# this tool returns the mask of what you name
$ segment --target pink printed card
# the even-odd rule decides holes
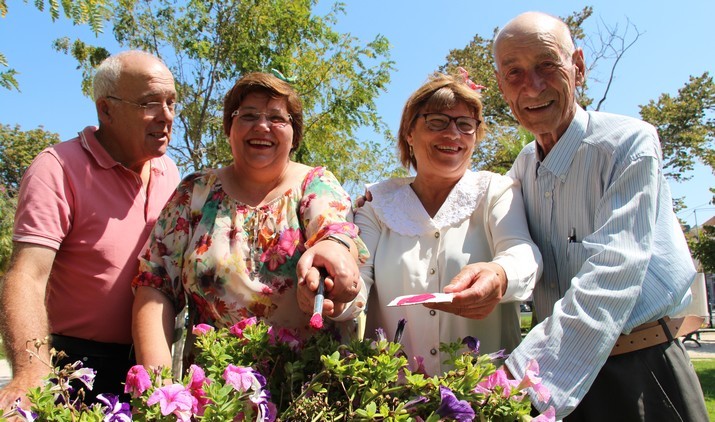
[[[387,306],[391,307],[398,306],[404,306],[421,304],[426,303],[435,303],[446,302],[451,303],[453,299],[453,293],[424,293],[422,294],[406,295],[397,297],[390,302]]]

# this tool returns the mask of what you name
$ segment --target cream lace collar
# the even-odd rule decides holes
[[[388,179],[368,187],[373,197],[371,204],[380,220],[392,230],[402,235],[411,236],[418,236],[458,224],[471,216],[486,193],[492,173],[483,171],[473,172],[468,170],[452,190],[434,218],[430,218],[410,185],[414,177]]]

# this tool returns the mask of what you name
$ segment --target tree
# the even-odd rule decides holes
[[[92,30],[96,34],[101,33],[103,28],[103,21],[109,17],[108,0],[62,0],[61,2],[56,0],[49,0],[46,5],[44,0],[34,0],[33,3],[38,10],[44,11],[46,6],[53,22],[60,18],[62,12],[66,18],[71,19],[75,25],[85,24],[89,24]],[[9,69],[0,72],[0,87],[10,90],[15,89],[19,91],[19,85],[15,77],[18,73],[15,69],[10,68],[5,56],[0,51],[0,67]],[[5,17],[8,12],[6,0],[0,0],[0,17]],[[26,4],[29,0],[24,0]]]
[[[293,84],[303,100],[305,120],[304,142],[294,156],[296,160],[311,165],[324,165],[347,185],[359,189],[361,182],[382,178],[393,173],[398,164],[379,142],[358,139],[357,129],[366,127],[387,138],[392,137],[377,112],[374,100],[388,85],[393,64],[389,59],[389,42],[381,35],[364,45],[349,34],[338,33],[333,28],[339,14],[344,13],[344,6],[338,2],[323,16],[314,15],[315,0],[192,0],[181,2],[167,0],[127,1],[114,5],[113,34],[121,46],[149,51],[163,58],[174,74],[181,106],[175,121],[172,154],[183,169],[192,170],[223,165],[231,161],[230,149],[222,130],[222,97],[241,75],[247,72],[277,70],[294,80]],[[55,47],[73,55],[79,62],[88,81],[97,61],[108,52],[103,48],[65,39],[57,42]],[[85,92],[89,95],[89,84],[85,84]]]
[[[656,127],[661,141],[666,176],[676,181],[682,181],[691,178],[686,174],[693,169],[697,160],[715,170],[715,151],[713,150],[715,138],[715,121],[712,116],[715,109],[715,84],[708,71],[699,76],[691,76],[688,83],[678,90],[677,96],[672,96],[666,93],[660,95],[657,101],[652,100],[646,105],[640,107],[640,114],[643,119]]]
[[[715,226],[703,226],[702,231],[698,237],[689,241],[689,244],[692,255],[699,261],[703,272],[712,274],[715,273]]]
[[[503,173],[507,171],[523,146],[535,138],[522,128],[511,114],[508,105],[503,99],[499,91],[494,71],[492,52],[493,40],[499,29],[495,28],[490,38],[484,38],[477,34],[465,48],[450,50],[445,64],[439,68],[440,72],[454,73],[457,67],[463,67],[468,71],[472,80],[486,87],[482,91],[485,118],[488,131],[486,137],[475,150],[473,158],[473,167]],[[587,51],[589,66],[586,73],[591,74],[601,62],[611,63],[608,81],[598,103],[598,108],[605,102],[613,75],[620,59],[638,38],[640,34],[630,20],[622,32],[617,26],[599,25],[595,36],[590,37],[583,31],[583,24],[593,14],[592,7],[586,7],[562,19],[568,25],[576,44],[582,44]],[[582,107],[589,108],[594,100],[588,96],[589,86],[585,84],[576,91],[577,100]],[[635,28],[635,35],[632,39],[628,34],[631,27]]]
[[[21,131],[19,126],[0,125],[0,274],[4,273],[8,265],[12,249],[12,233],[16,202],[16,197],[22,177],[26,169],[31,163],[35,156],[45,148],[60,141],[59,134],[45,131],[41,127],[28,131]]]

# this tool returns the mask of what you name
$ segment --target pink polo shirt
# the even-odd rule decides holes
[[[96,127],[87,127],[74,139],[51,146],[38,155],[23,177],[20,190],[13,237],[15,241],[47,246],[57,251],[49,281],[46,300],[51,330],[54,333],[98,341],[126,344],[131,344],[131,311],[133,296],[130,285],[138,270],[138,257],[161,210],[179,182],[179,173],[173,161],[165,156],[151,160],[151,175],[148,187],[144,189],[139,175],[116,162],[99,143],[95,136]]]

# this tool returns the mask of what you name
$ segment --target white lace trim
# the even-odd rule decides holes
[[[468,170],[455,186],[434,218],[430,218],[419,199],[410,186],[415,177],[389,179],[368,187],[373,196],[371,204],[380,220],[392,230],[402,235],[411,236],[418,236],[448,227],[456,225],[472,215],[485,195],[491,179],[492,173],[483,171],[473,172]]]

